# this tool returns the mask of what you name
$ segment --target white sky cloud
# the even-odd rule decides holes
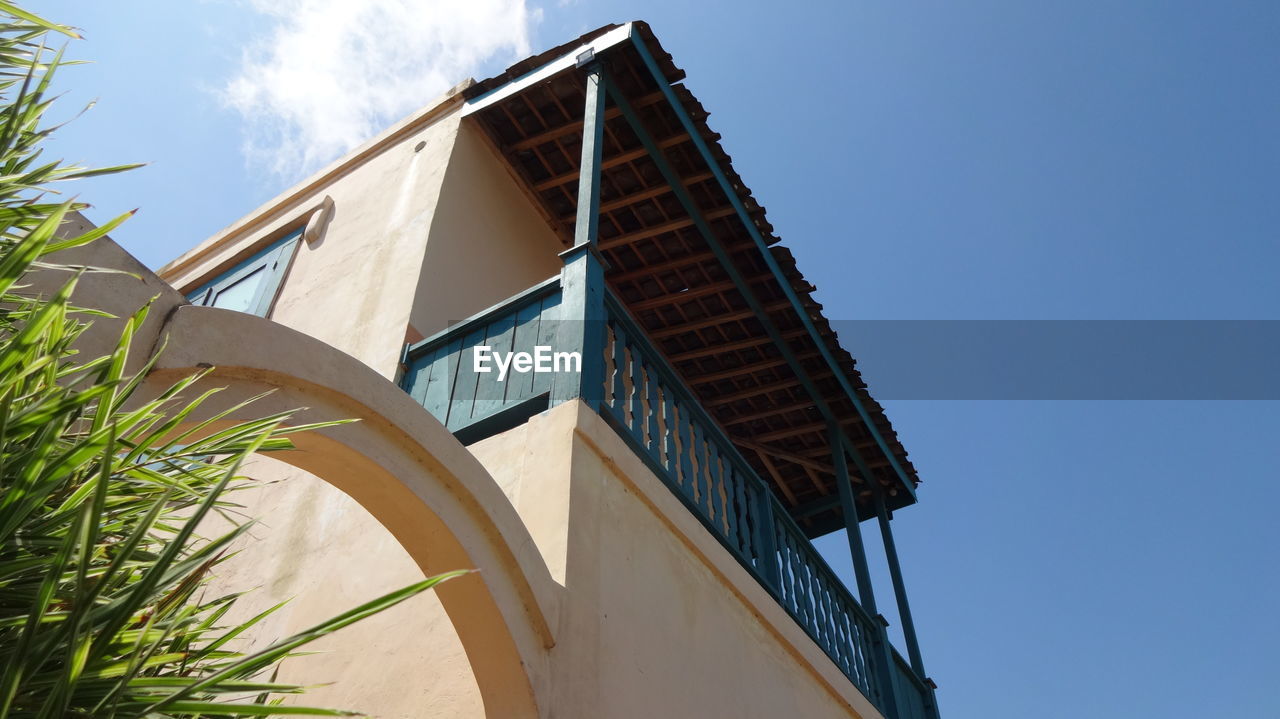
[[[504,64],[530,54],[530,33],[540,14],[520,0],[250,0],[249,5],[267,27],[244,49],[239,69],[221,90],[223,101],[244,119],[244,149],[249,165],[290,181],[323,165],[475,72],[484,63],[495,61]]]

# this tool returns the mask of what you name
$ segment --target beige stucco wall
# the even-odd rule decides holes
[[[181,291],[191,291],[272,240],[304,226],[326,196],[332,198],[334,211],[319,241],[300,243],[269,315],[272,320],[305,333],[350,354],[389,378],[394,376],[405,339],[431,335],[557,273],[563,245],[470,120],[465,119],[455,98],[449,97],[417,123],[371,142],[370,148],[294,188],[162,268],[158,274]]]
[[[879,717],[878,713],[799,627],[622,441],[613,429],[583,403],[573,401],[536,416],[526,424],[468,447],[501,485],[529,529],[553,577],[565,587],[562,617],[551,654],[551,694],[543,699],[550,717],[736,717],[761,719],[779,717]]]
[[[558,273],[562,265],[557,255],[565,248],[558,237],[554,234],[472,122],[465,120],[459,128],[431,228],[411,322],[426,337]]]
[[[410,318],[428,237],[460,122],[458,98],[450,96],[380,137],[244,218],[159,270],[160,276],[182,291],[189,291],[272,240],[304,226],[326,196],[333,199],[333,213],[319,241],[300,243],[269,317],[275,321],[316,338],[359,359],[388,378],[395,374]]]
[[[369,512],[335,486],[267,456],[247,461],[243,472],[255,481],[232,496],[258,521],[232,558],[217,567],[208,595],[247,591],[227,618],[229,622],[246,620],[282,601],[287,603],[248,635],[243,650],[251,651],[332,617],[386,593],[421,580],[424,575],[397,540]],[[483,703],[463,647],[437,593],[427,592],[305,648],[318,653],[285,660],[278,679],[314,686],[301,701],[311,705],[354,710],[389,719],[425,717],[484,717]]]

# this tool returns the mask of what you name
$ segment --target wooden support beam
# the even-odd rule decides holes
[[[841,498],[837,495],[828,495],[828,496],[808,502],[797,507],[793,511],[793,516],[800,518],[806,518],[841,507]]]
[[[786,498],[789,504],[793,507],[797,506],[798,502],[796,497],[775,467],[767,454],[763,452],[757,452],[757,455],[768,472],[773,479],[775,484]]]
[[[755,452],[776,482],[788,496],[792,496],[789,488],[770,458],[769,453],[759,449]],[[804,467],[805,472],[813,487],[822,495],[828,495],[829,491],[817,476],[816,471],[808,467]],[[792,501],[792,507],[798,509],[800,505]],[[798,513],[792,512],[794,517],[800,517]]]
[[[615,155],[602,162],[602,171],[638,159],[647,155],[647,151],[644,147]],[[578,168],[549,178],[535,184],[534,189],[540,192],[568,183],[577,179],[579,174]],[[678,145],[690,139],[688,133],[681,133],[657,142],[658,146],[664,149]]]
[[[717,258],[715,253],[708,251],[692,253],[647,265],[626,272],[622,272],[610,275],[610,281],[617,283],[622,283],[651,277],[660,272],[689,268],[706,261]],[[739,249],[746,249],[745,245]]]
[[[711,345],[668,355],[669,362],[678,362],[744,349],[765,345],[772,344],[772,339],[765,337],[753,337],[748,339]],[[796,330],[789,332],[783,333],[784,338],[788,340],[807,335],[806,330]]]
[[[678,335],[685,332],[734,321],[738,321],[758,316],[756,312],[750,309],[745,309],[732,312],[722,313],[686,323],[658,329],[648,332],[651,338],[656,339]],[[765,311],[770,311],[789,307],[785,300],[780,300],[765,306]]]
[[[755,362],[716,372],[686,378],[687,382],[693,385],[700,385],[753,373],[765,369],[782,366],[789,365],[791,361],[787,358],[775,358],[767,360]],[[815,351],[795,354],[794,359],[802,361],[821,356]]]
[[[633,242],[657,236],[694,225],[696,221],[692,218],[686,217],[676,219],[609,238],[601,238],[600,243],[601,249],[611,249]],[[735,214],[735,210],[731,208],[722,208],[706,214],[710,220]]]
[[[813,408],[815,406],[810,398],[803,401],[786,405],[776,406],[763,410],[725,420],[721,424],[725,426],[729,426],[766,418],[795,411]]]
[[[681,324],[658,329],[650,332],[651,338],[656,339],[664,338],[728,322],[744,320],[756,315],[751,309],[732,312],[717,314]]]
[[[757,439],[764,442],[790,438],[798,435],[811,433],[821,430],[827,425],[827,421],[817,421],[764,433],[756,436]]]
[[[686,270],[691,269],[704,262],[718,258],[716,253],[708,250],[691,253],[652,263],[624,272],[615,273],[610,275],[611,282],[622,283],[650,278],[661,272]],[[727,254],[732,258],[745,251],[751,251],[755,249],[749,242],[738,241],[731,244],[726,241],[725,246]]]
[[[804,425],[800,425],[763,434],[756,437],[760,441],[769,441],[821,430],[826,427],[827,422],[813,422]],[[850,417],[839,422],[842,427],[856,426],[862,424],[861,417]],[[875,440],[863,440],[853,444],[860,449],[864,449],[880,446]]]
[[[718,406],[743,399],[761,396],[780,390],[792,388],[803,385],[799,378],[788,378],[766,385],[761,385],[725,394],[721,394],[703,401],[704,406]],[[829,372],[810,375],[816,380],[829,376]]]
[[[798,465],[828,474],[833,474],[834,470],[831,466],[800,455],[750,440],[738,438],[731,438],[735,445],[752,450],[758,453],[764,452],[773,457],[783,459]]]
[[[627,303],[627,308],[633,312],[656,308],[674,304],[678,304],[689,299],[711,295],[734,289],[735,285],[729,281],[721,281],[709,283],[699,286]]]
[[[864,463],[868,470],[891,466],[885,458],[877,456],[877,458]],[[856,450],[867,450],[874,449],[878,446],[869,440],[864,440],[857,442],[850,442],[849,446]],[[801,456],[822,458],[821,457],[825,452],[820,449],[806,449],[796,452]]]
[[[583,122],[580,118],[528,137],[511,144],[510,148],[514,150],[527,150],[551,141],[577,134],[583,126]],[[645,107],[657,103],[663,99],[663,95],[659,90],[631,101],[635,107]],[[622,116],[621,111],[615,106],[607,109],[604,116],[605,121]]]
[[[602,203],[600,208],[601,212],[606,213],[632,204],[664,195],[671,192],[670,186],[666,184],[660,184],[655,186],[624,195]],[[713,175],[709,172],[700,172],[683,178],[686,183],[693,184],[711,179]],[[571,224],[575,218],[574,213],[560,216],[561,221]]]
[[[628,309],[633,312],[656,308],[674,304],[678,304],[689,299],[716,294],[737,288],[732,281],[724,280],[700,285],[676,292],[669,292],[665,294],[632,302],[626,303]],[[758,274],[745,279],[750,283],[756,283],[766,281],[773,278],[771,274]],[[725,351],[722,345],[717,351]]]
[[[828,495],[828,490],[824,483],[823,484],[817,476],[816,471],[809,467],[804,467],[805,472],[811,483],[821,495]]]

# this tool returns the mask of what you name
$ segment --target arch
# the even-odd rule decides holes
[[[462,568],[482,569],[438,586],[436,592],[464,647],[488,717],[539,717],[538,700],[547,676],[548,651],[555,643],[549,617],[555,617],[560,590],[510,501],[484,467],[434,418],[404,392],[359,361],[325,343],[259,317],[221,309],[186,305],[174,308],[162,331],[167,345],[145,383],[156,392],[202,368],[214,367],[202,384],[224,387],[202,410],[204,417],[270,389],[275,391],[222,424],[292,409],[297,424],[348,418],[360,421],[294,435],[298,451],[274,453],[272,457],[315,475],[350,496],[386,527],[426,575]]]

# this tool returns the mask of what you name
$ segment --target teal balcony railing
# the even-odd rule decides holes
[[[601,287],[602,331],[583,329],[592,321],[566,315],[583,306],[582,297],[572,303],[562,288],[570,282],[557,276],[406,349],[403,387],[462,440],[469,443],[516,426],[560,398],[578,396],[589,402],[741,565],[760,582],[856,687],[890,719],[937,719],[931,687],[888,645],[883,623],[866,612],[741,454],[614,295]],[[477,348],[485,345],[490,353],[537,353],[539,347],[562,351],[565,337],[581,343],[583,372],[510,372],[500,381],[498,371],[475,372],[474,359]],[[584,385],[583,378],[604,378]]]
[[[562,292],[560,277],[554,277],[438,334],[410,346],[405,355],[406,370],[402,387],[466,444],[517,425],[529,417],[548,408],[554,374],[539,372],[511,373],[500,381],[498,372],[476,373],[474,360],[477,347],[488,346],[493,353],[535,352],[537,347],[556,346]]]

